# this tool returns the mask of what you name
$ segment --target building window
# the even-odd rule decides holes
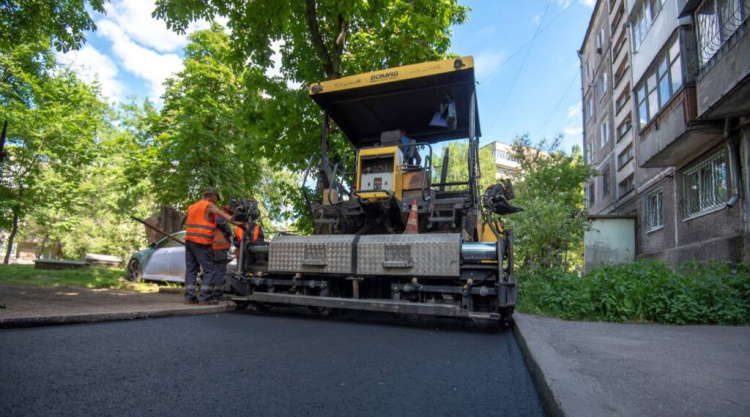
[[[619,197],[621,198],[625,195],[630,192],[634,189],[634,176],[635,175],[631,174],[626,179],[619,183],[618,188],[619,193]]]
[[[603,99],[607,91],[607,75],[605,71],[599,78],[597,85],[598,96],[600,101]]]
[[[585,66],[585,70],[586,80],[587,81],[591,79],[590,65],[589,62],[586,62]]]
[[[607,143],[609,140],[609,119],[605,119],[605,120],[600,126],[600,147],[604,147]]]
[[[682,70],[680,56],[679,44],[675,38],[670,46],[656,61],[658,63],[655,68],[647,72],[645,80],[636,89],[636,98],[638,121],[638,126],[640,130],[657,114],[660,109],[664,107],[682,85]]]
[[[587,142],[586,145],[585,151],[585,155],[584,155],[586,163],[590,163],[593,161],[592,146],[591,142]]]
[[[718,51],[721,47],[736,31],[750,14],[750,0],[706,0],[698,9],[695,15],[699,53],[700,66],[703,67]]]
[[[618,155],[618,169],[621,169],[626,164],[633,159],[634,155],[633,154],[633,146],[631,142],[625,149],[625,150]]]
[[[496,149],[495,152],[495,158],[498,159],[514,162],[516,161],[511,152],[509,152],[502,150]]]
[[[625,106],[630,97],[630,86],[626,85],[621,94],[618,98],[616,102],[616,110],[618,114]]]
[[[635,18],[630,29],[633,35],[633,50],[637,51],[640,45],[643,41],[662,7],[664,0],[642,0],[639,5],[636,6]]]
[[[588,190],[588,195],[589,207],[593,207],[595,203],[595,183],[593,182],[589,185]]]
[[[663,220],[662,197],[663,196],[662,189],[659,189],[647,195],[645,202],[645,224],[647,232],[663,227]]]
[[[602,192],[603,196],[605,196],[609,194],[610,188],[610,171],[609,167],[607,167],[604,172],[602,179]]]
[[[629,117],[628,115],[618,127],[617,130],[617,139],[618,141],[622,139],[630,129],[632,124],[630,115]]]
[[[728,199],[728,193],[727,160],[725,151],[720,151],[685,171],[682,177],[683,183],[684,215],[688,218],[696,216],[716,208],[724,206]]]
[[[590,97],[587,103],[586,112],[586,119],[587,123],[590,120],[594,113],[594,104],[593,97]]]

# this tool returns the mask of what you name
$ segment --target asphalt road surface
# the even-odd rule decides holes
[[[545,415],[513,334],[510,330],[488,332],[445,328],[435,324],[395,325],[381,318],[358,320],[312,318],[296,315],[263,315],[242,312],[225,314],[0,331],[0,416],[248,416],[541,416]]]

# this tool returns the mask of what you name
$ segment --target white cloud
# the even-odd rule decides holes
[[[579,124],[572,124],[565,128],[563,132],[563,136],[561,146],[561,148],[569,153],[574,145],[583,146],[583,139],[582,135],[583,133],[583,129],[579,122]]]
[[[119,101],[122,97],[125,87],[121,82],[116,79],[118,73],[118,69],[115,63],[107,56],[97,50],[89,44],[85,44],[80,50],[74,50],[64,54],[56,54],[57,61],[72,70],[83,80],[90,83],[97,79],[101,87],[101,92],[103,96],[115,101]]]
[[[97,22],[98,32],[112,43],[111,51],[124,69],[147,81],[150,91],[149,98],[155,101],[164,93],[163,82],[173,74],[182,70],[183,64],[179,56],[173,53],[161,54],[144,47],[133,41],[123,29],[115,23],[107,19],[103,19]]]
[[[505,54],[503,51],[491,50],[485,50],[473,56],[474,58],[474,67],[476,72],[475,77],[478,81],[483,81],[491,74],[499,68],[503,63],[505,59]]]
[[[534,16],[531,21],[534,26],[538,26],[540,24],[541,20],[541,16],[542,15],[538,14]]]
[[[569,107],[567,110],[568,119],[579,119],[581,118],[582,110],[581,111],[582,101],[581,103],[580,101],[575,104]]]
[[[168,52],[178,50],[187,44],[186,36],[178,34],[168,29],[163,21],[152,18],[151,14],[155,8],[154,0],[123,0],[115,3],[110,3],[105,6],[107,18],[118,26],[130,37],[140,44],[162,52]]]
[[[593,8],[595,6],[596,0],[577,0],[578,2],[579,3],[589,8]],[[554,0],[555,2],[563,8],[567,8],[574,0]]]
[[[105,6],[108,19],[116,24],[133,40],[143,46],[162,52],[172,52],[180,49],[188,44],[187,35],[196,31],[209,28],[210,24],[204,20],[193,22],[188,26],[185,35],[181,35],[167,28],[165,21],[155,19],[151,15],[155,8],[155,0],[122,0],[115,3],[110,3]],[[228,19],[219,16],[216,20],[225,27]]]

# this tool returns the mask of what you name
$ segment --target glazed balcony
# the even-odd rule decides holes
[[[750,43],[750,0],[704,0],[695,7],[694,11],[690,11],[691,1],[683,8],[683,14],[692,13],[694,17],[698,55],[696,83],[697,91],[697,110],[698,118],[703,120],[720,119],[745,115],[750,113]]]
[[[667,104],[640,132],[637,151],[638,165],[645,168],[676,166],[717,143],[721,140],[722,124],[701,122],[697,118],[696,88],[692,86],[684,86]]]

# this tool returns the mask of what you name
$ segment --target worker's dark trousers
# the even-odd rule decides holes
[[[229,262],[221,261],[216,261],[215,264],[213,284],[214,288],[213,297],[219,299],[224,293],[224,287],[226,279],[227,267]]]
[[[213,288],[212,284],[214,271],[213,251],[211,245],[203,245],[190,241],[186,241],[185,256],[186,265],[185,282],[185,300],[194,300],[198,298],[203,301],[210,299],[213,294]],[[201,266],[203,269],[203,280],[201,288],[200,297],[196,297],[197,283],[197,275]]]

